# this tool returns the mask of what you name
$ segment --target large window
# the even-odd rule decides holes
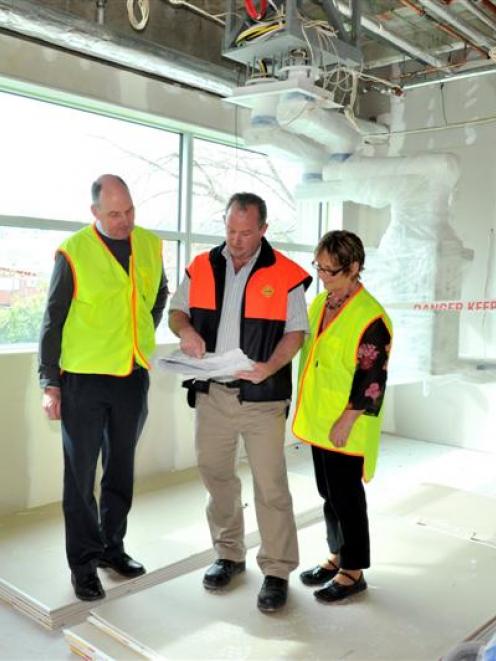
[[[2,191],[0,198],[0,346],[5,351],[37,342],[55,252],[58,245],[70,233],[92,221],[90,210],[90,184],[97,176],[106,172],[119,174],[129,185],[136,208],[136,223],[155,231],[164,242],[164,263],[170,290],[174,292],[190,257],[219,243],[224,237],[223,214],[227,200],[236,191],[256,192],[267,201],[269,229],[267,236],[274,246],[286,252],[307,269],[321,228],[319,205],[295,202],[292,192],[301,174],[297,167],[239,147],[212,141],[200,135],[169,129],[165,121],[154,118],[134,120],[129,110],[104,111],[95,102],[92,111],[79,109],[69,98],[61,105],[45,100],[0,91],[2,157],[0,164]],[[159,342],[170,340],[165,319],[158,333]]]
[[[170,132],[112,118],[0,92],[1,115],[0,140],[2,155],[0,162],[0,178],[2,185],[0,214],[41,218],[55,220],[89,222],[89,184],[99,175],[106,172],[119,173],[130,186],[139,215],[139,223],[145,227],[166,230],[176,230],[178,219],[178,167],[180,136]]]
[[[301,176],[297,166],[273,159],[268,158],[264,155],[246,150],[198,139],[194,141],[193,162],[193,203],[192,228],[194,233],[211,234],[223,237],[224,233],[223,213],[229,197],[236,192],[247,191],[256,193],[266,201],[268,210],[269,238],[274,241],[293,242],[298,233],[297,228],[296,206],[291,192]]]
[[[68,236],[67,232],[9,227],[0,227],[0,344],[11,344],[30,343],[36,340],[39,333],[40,323],[45,302],[49,278],[52,268],[56,247]]]

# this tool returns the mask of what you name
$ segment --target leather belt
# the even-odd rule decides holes
[[[229,382],[223,382],[215,381],[216,380],[212,381],[218,385],[224,386],[228,388],[240,388],[241,386],[241,380],[236,380]]]

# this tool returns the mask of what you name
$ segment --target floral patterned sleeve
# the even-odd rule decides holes
[[[383,320],[378,318],[370,324],[362,336],[357,355],[358,359],[351,390],[348,408],[355,410],[364,410],[365,415],[377,416],[380,411],[384,397],[387,377],[387,366],[391,342],[391,336]]]

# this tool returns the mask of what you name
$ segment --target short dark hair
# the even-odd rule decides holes
[[[93,205],[98,205],[100,201],[100,196],[104,181],[105,177],[108,177],[109,175],[101,175],[92,183],[91,188],[91,197]],[[126,183],[120,176],[116,175],[110,175],[112,177],[117,181],[129,192],[129,189]]]
[[[225,210],[226,216],[231,206],[236,205],[245,211],[248,206],[256,206],[258,210],[258,215],[259,217],[258,224],[260,228],[266,223],[267,217],[267,207],[265,202],[262,198],[255,194],[246,192],[232,194],[228,201]]]
[[[350,267],[353,262],[358,262],[359,266],[359,271],[363,271],[365,260],[365,252],[363,244],[360,238],[355,234],[349,231],[343,230],[335,230],[327,233],[321,238],[315,251],[316,257],[324,251],[337,260],[340,266],[344,267],[344,271],[348,272]]]

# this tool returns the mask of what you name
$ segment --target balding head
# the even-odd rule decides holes
[[[95,217],[101,223],[104,233],[113,239],[127,239],[134,228],[134,207],[128,187],[124,180],[117,175],[105,174],[97,178],[91,187],[92,201],[91,211]]]
[[[115,185],[120,186],[125,189],[126,189],[129,194],[129,189],[126,183],[122,178],[117,175],[109,174],[105,174],[98,177],[92,184],[91,188],[91,192],[92,204],[99,205],[102,188]]]

